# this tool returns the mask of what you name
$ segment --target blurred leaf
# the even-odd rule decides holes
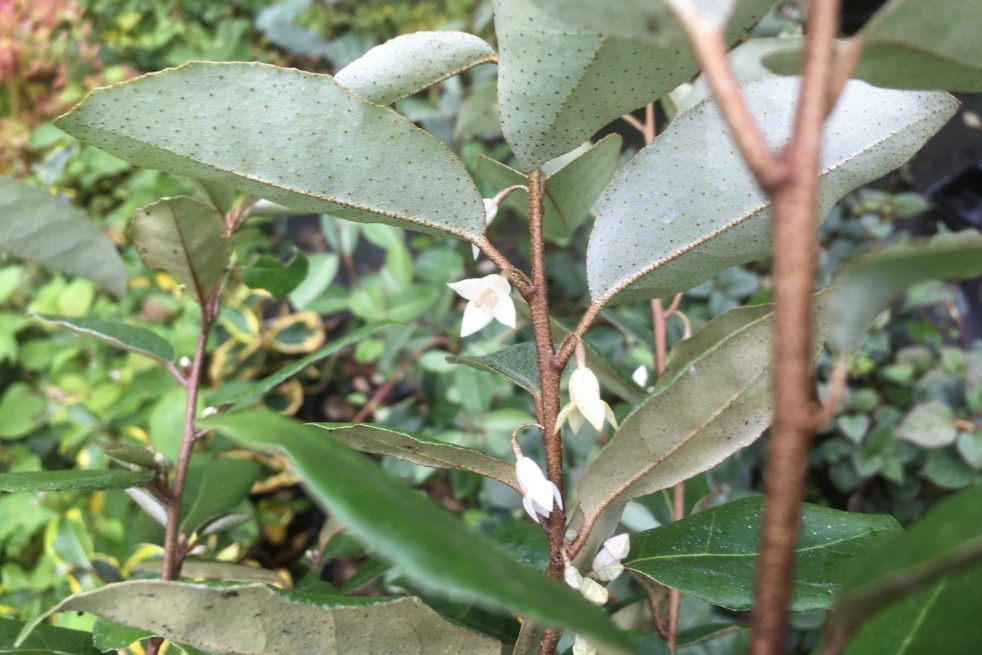
[[[311,304],[330,286],[336,275],[339,265],[339,257],[334,253],[314,253],[309,259],[308,271],[304,279],[289,295],[290,302],[298,309],[302,310],[309,309]]]
[[[284,592],[260,585],[220,588],[165,581],[128,581],[69,597],[43,616],[66,611],[84,611],[214,653],[254,653],[258,655],[293,655],[300,653],[375,655],[382,648],[423,655],[456,655],[461,652],[499,655],[500,644],[447,623],[417,599],[359,599]],[[420,633],[428,636],[424,641],[419,638]]]
[[[14,382],[5,390],[0,402],[0,440],[18,439],[27,435],[43,422],[47,413],[48,402],[39,394],[24,382]]]
[[[188,471],[181,511],[181,533],[188,534],[194,532],[207,520],[223,514],[233,509],[246,499],[253,482],[259,477],[260,466],[254,460],[223,457],[208,461],[193,461]]]
[[[417,464],[435,468],[464,470],[495,479],[519,491],[514,465],[484,454],[479,451],[414,434],[385,427],[363,424],[313,423],[311,425],[327,430],[331,435],[355,450],[394,457]]]
[[[94,338],[118,348],[146,356],[165,364],[172,363],[177,359],[174,348],[167,340],[148,329],[139,326],[122,323],[103,321],[97,319],[35,314],[34,317],[46,324],[65,329],[80,336]]]
[[[519,162],[521,171],[529,171],[587,141],[604,125],[668,93],[697,72],[698,64],[682,31],[674,24],[666,29],[666,40],[654,43],[614,35],[615,17],[625,16],[634,28],[647,26],[633,10],[639,3],[591,4],[585,11],[597,18],[588,28],[570,23],[565,18],[583,18],[574,5],[582,7],[587,3],[552,2],[548,3],[525,0],[498,0],[494,1],[495,25],[499,48],[499,107],[504,135]],[[744,0],[726,36],[732,42],[771,7],[771,0]],[[564,17],[563,21],[544,12],[547,8]]]
[[[203,197],[220,213],[224,215],[232,209],[236,196],[235,190],[221,183],[209,180],[202,180],[194,179],[193,182]]]
[[[210,418],[202,424],[219,429],[251,447],[274,447],[286,451],[308,491],[351,532],[419,582],[471,599],[524,612],[526,616],[573,629],[598,641],[613,653],[630,652],[621,633],[613,627],[602,611],[573,592],[519,562],[493,540],[466,528],[459,520],[409,489],[401,482],[387,475],[377,465],[332,439],[317,436],[317,430],[261,409]]]
[[[868,564],[856,570],[842,591],[830,616],[830,626],[860,624],[874,611],[881,610],[871,621],[861,628],[847,651],[851,655],[862,655],[884,652],[927,652],[945,655],[973,652],[982,635],[982,624],[976,620],[980,607],[978,593],[982,580],[982,528],[978,520],[979,508],[982,504],[982,486],[976,485],[941,501],[905,533],[886,543],[872,553]]]
[[[661,584],[726,608],[742,610],[752,607],[756,563],[759,556],[759,537],[764,498],[754,496],[702,511],[669,525],[632,535],[630,555],[623,561],[626,568],[640,573]],[[853,514],[804,503],[796,550],[795,572],[790,609],[797,613],[830,607],[836,592],[857,564],[865,562],[874,548],[903,531],[893,516]]]
[[[941,234],[920,245],[894,245],[857,257],[835,280],[832,328],[829,335],[830,346],[842,353],[852,352],[858,348],[867,328],[878,314],[885,309],[907,289],[920,282],[933,279],[967,278],[982,275],[982,235],[976,231],[969,230],[954,234]]]
[[[543,231],[545,238],[556,241],[570,237],[589,215],[591,209],[613,176],[618,166],[622,140],[619,135],[611,134],[597,142],[545,180]],[[514,185],[524,185],[527,180],[521,173],[482,154],[477,160],[477,175],[495,185],[498,190]],[[527,218],[527,192],[515,191],[506,203]]]
[[[30,636],[18,646],[14,645],[18,634],[25,624],[19,621],[0,618],[0,654],[5,655],[101,655],[101,651],[93,646],[93,635],[88,632],[67,629],[48,625],[39,625]]]
[[[914,407],[906,416],[895,432],[895,437],[925,448],[941,448],[954,443],[958,433],[953,423],[954,415],[950,406],[938,400],[930,400]]]
[[[10,492],[68,490],[91,491],[109,489],[118,489],[142,485],[153,477],[153,471],[97,470],[50,470],[45,471],[10,473],[0,473],[0,491]]]
[[[467,33],[451,31],[421,31],[399,36],[373,48],[335,74],[334,79],[340,84],[369,101],[381,105],[388,105],[479,64],[495,61],[497,57],[492,47],[481,38]]]
[[[104,289],[117,296],[122,296],[126,292],[127,274],[123,262],[111,241],[83,214],[71,206],[68,201],[44,191],[7,178],[0,178],[0,250],[16,257],[36,262],[59,271],[91,279]]]
[[[303,252],[297,250],[289,263],[285,263],[274,257],[267,255],[259,255],[253,263],[243,269],[243,280],[248,287],[264,289],[270,292],[275,300],[281,300],[296,289],[306,278],[308,271],[308,261]]]
[[[126,626],[100,617],[94,622],[92,635],[95,646],[102,651],[114,651],[125,648],[137,641],[152,636],[151,632]]]
[[[684,31],[674,14],[663,0],[621,0],[611,7],[598,5],[587,0],[538,0],[538,4],[547,12],[563,20],[587,27],[595,31],[637,41],[648,41],[649,48],[653,45],[661,47],[678,46],[688,47]],[[695,11],[702,20],[714,25],[724,25],[729,19],[745,28],[753,24],[770,9],[770,4],[745,0],[698,0],[693,3]]]
[[[261,583],[275,585],[282,585],[284,581],[282,576],[275,571],[259,567],[218,561],[210,561],[187,559],[182,563],[181,578],[185,580],[202,579],[218,580],[230,582],[255,583]],[[161,561],[146,561],[133,565],[133,572],[148,572],[159,575],[161,571]]]
[[[221,282],[232,253],[232,240],[227,234],[224,220],[214,207],[186,196],[181,196],[157,201],[137,211],[130,227],[130,232],[137,250],[148,269],[163,269],[185,286],[189,294],[200,304],[207,302]]]
[[[499,611],[488,610],[473,602],[460,601],[422,587],[405,578],[398,578],[391,583],[403,588],[412,595],[420,598],[431,608],[447,620],[492,638],[506,645],[514,644],[519,633],[520,625],[516,618]]]
[[[597,204],[597,216],[587,252],[587,276],[593,301],[624,302],[669,296],[692,287],[730,267],[770,255],[770,205],[730,141],[729,130],[712,102],[705,102],[677,118],[667,130],[620,169]],[[824,216],[845,193],[896,168],[914,154],[953,114],[957,104],[948,94],[879,90],[860,82],[849,83],[826,127],[822,151],[818,216]],[[771,76],[743,87],[752,115],[768,117],[760,126],[771,150],[783,146],[792,123],[798,80]],[[875,111],[876,122],[860,119]]]
[[[265,336],[273,349],[286,354],[297,354],[312,351],[322,344],[326,336],[320,316],[316,312],[304,311],[286,315],[276,320]]]
[[[245,390],[229,398],[224,398],[219,394],[211,400],[219,405],[232,404],[232,411],[246,408],[288,379],[312,365],[323,360],[346,347],[357,342],[374,333],[393,324],[392,322],[384,321],[364,326],[344,336],[332,341],[314,352],[280,369],[271,375],[251,385]]]
[[[123,464],[130,464],[142,467],[148,469],[154,469],[158,467],[154,454],[151,450],[146,447],[142,447],[134,446],[122,443],[99,443],[98,446],[107,456]]]
[[[484,356],[450,356],[446,358],[448,362],[465,365],[477,369],[498,373],[534,395],[540,393],[538,362],[535,343],[525,342],[507,346],[497,352]]]
[[[56,123],[65,131],[140,165],[172,173],[216,181],[295,209],[363,222],[379,222],[437,234],[449,233],[463,239],[481,238],[485,229],[483,201],[462,163],[437,140],[394,112],[362,100],[326,76],[254,63],[198,63],[148,75],[94,92]],[[239,101],[245,92],[249,102]]]

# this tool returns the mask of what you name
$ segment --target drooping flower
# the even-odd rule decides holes
[[[609,405],[601,399],[599,381],[593,372],[584,365],[579,365],[573,372],[569,381],[569,389],[570,401],[560,412],[557,418],[555,431],[558,432],[564,423],[568,422],[572,431],[577,434],[585,422],[589,422],[597,431],[602,430],[605,417],[616,430],[617,426],[616,419]]]
[[[553,507],[553,503],[561,509],[563,506],[561,494],[555,484],[547,479],[535,461],[527,457],[521,457],[516,464],[516,474],[519,485],[524,495],[523,500],[523,505],[528,514],[538,523],[540,515],[548,519]]]
[[[609,598],[609,593],[606,587],[602,586],[597,582],[589,578],[583,578],[579,591],[581,595],[589,601],[597,605],[602,605],[606,604]]]
[[[485,220],[486,226],[490,225],[496,216],[498,209],[499,198],[496,196],[492,198],[484,198],[483,201],[486,213]],[[473,257],[476,261],[480,253],[480,249],[476,245],[472,245],[472,251]]]
[[[493,274],[480,278],[467,279],[447,285],[468,301],[464,312],[460,337],[465,337],[478,331],[489,324],[493,320],[497,320],[507,326],[514,328],[516,319],[516,308],[510,294],[512,285],[501,274]]]

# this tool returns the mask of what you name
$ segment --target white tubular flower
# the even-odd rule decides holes
[[[639,365],[632,374],[632,379],[639,387],[643,388],[647,387],[648,380],[649,376],[647,368],[643,365]]]
[[[583,577],[575,566],[571,564],[567,564],[564,570],[564,579],[567,585],[576,590],[580,589],[583,581]]]
[[[467,279],[447,285],[468,301],[464,312],[461,331],[461,337],[469,336],[486,326],[494,319],[509,327],[515,328],[516,314],[515,304],[510,295],[511,284],[501,274],[492,274],[481,278]]]
[[[623,572],[624,568],[621,562],[628,554],[630,549],[629,536],[627,532],[610,538],[604,542],[604,546],[595,557],[592,563],[592,568],[598,579],[607,582],[611,581],[617,577]]]
[[[605,605],[609,597],[609,593],[606,587],[589,578],[583,578],[582,583],[579,589],[580,594],[589,601],[597,605]]]
[[[484,198],[483,201],[486,213],[485,220],[487,226],[493,221],[496,216],[498,209],[498,199],[497,196],[493,198]],[[472,251],[473,257],[476,261],[479,257],[480,251],[476,245],[472,245]]]
[[[547,479],[537,464],[531,459],[527,457],[521,457],[516,464],[516,474],[519,485],[524,495],[523,500],[523,505],[528,514],[538,523],[540,515],[547,518],[551,515],[554,500],[557,507],[563,508],[562,497],[556,485]]]
[[[578,634],[574,635],[574,643],[572,649],[573,655],[597,655],[597,650]]]
[[[585,422],[589,422],[597,431],[602,431],[605,417],[616,430],[617,426],[616,419],[609,405],[601,399],[599,381],[595,375],[588,367],[580,365],[573,371],[568,384],[570,402],[560,412],[557,418],[555,431],[558,432],[567,420],[573,433],[578,433]]]

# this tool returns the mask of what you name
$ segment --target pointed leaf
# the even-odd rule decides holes
[[[479,64],[496,61],[497,56],[492,47],[481,38],[467,33],[450,31],[423,31],[399,36],[373,48],[335,74],[335,81],[369,101],[381,105],[388,105]]]
[[[569,238],[589,215],[594,204],[616,171],[619,161],[621,139],[619,135],[612,134],[605,137],[553,174],[547,177],[545,182],[543,232],[547,239],[554,241]],[[525,184],[527,179],[518,171],[482,155],[478,158],[477,169],[478,176],[492,183],[498,190],[514,185]],[[508,197],[506,203],[527,218],[527,193],[517,191]]]
[[[250,287],[268,290],[276,300],[281,300],[296,289],[306,278],[308,271],[308,261],[303,252],[298,250],[294,254],[289,263],[284,263],[278,258],[267,255],[260,255],[249,265],[243,269],[243,281]]]
[[[97,227],[65,200],[39,189],[5,178],[0,178],[0,250],[13,256],[36,262],[62,272],[91,279],[104,289],[119,297],[126,291],[127,275],[123,262],[111,241],[99,231]]]
[[[188,534],[195,531],[207,521],[232,510],[247,498],[249,491],[260,472],[260,467],[255,461],[225,457],[212,460],[193,462],[189,469],[182,506],[181,519],[181,533]]]
[[[172,363],[176,360],[175,350],[169,342],[159,335],[144,327],[122,323],[117,323],[82,317],[74,317],[34,314],[35,318],[46,324],[65,329],[81,336],[92,337],[118,348],[146,356],[165,364]]]
[[[859,346],[868,327],[879,313],[900,297],[902,293],[915,284],[932,279],[970,278],[982,275],[982,234],[976,231],[968,230],[959,233],[938,235],[923,245],[902,244],[888,247],[856,258],[835,280],[832,328],[829,335],[830,346],[842,353],[852,352]]]
[[[611,441],[587,467],[577,486],[580,507],[587,519],[594,518],[613,500],[621,502],[664,489],[710,468],[757,439],[771,421],[770,373],[773,314],[767,314],[745,322],[734,331],[710,344],[673,377],[660,382],[658,389],[625,419]],[[828,294],[823,294],[816,309],[819,326]],[[714,333],[718,328],[711,323],[707,327]]]
[[[929,3],[917,0],[893,0],[884,4],[855,37],[862,41],[861,57],[852,76],[881,87],[924,90],[941,89],[952,91],[982,92],[982,44],[976,28],[982,16],[979,4],[962,0],[935,0]],[[765,58],[765,64],[774,71],[784,74],[796,74],[800,67],[801,45]]]
[[[230,582],[276,584],[284,584],[283,576],[275,571],[258,567],[226,562],[187,559],[182,563],[181,576],[185,580],[202,579],[218,580]],[[133,573],[152,573],[159,577],[162,567],[162,562],[158,560],[152,560],[136,563],[132,568]]]
[[[462,364],[478,369],[497,373],[507,378],[533,395],[540,393],[540,381],[536,348],[535,344],[531,342],[525,342],[508,346],[500,350],[485,356],[451,356],[446,358],[448,362]]]
[[[148,269],[163,269],[185,286],[189,294],[200,303],[207,302],[219,284],[232,254],[232,240],[226,234],[226,226],[221,216],[213,206],[186,196],[160,200],[137,211],[129,230],[137,250]]]
[[[462,163],[439,141],[394,112],[359,98],[329,77],[255,63],[192,63],[93,92],[57,123],[65,131],[142,166],[223,183],[295,209],[363,222],[380,222],[437,234],[448,233],[468,240],[484,235],[484,203]]]
[[[507,645],[515,643],[521,626],[515,617],[497,611],[489,610],[473,602],[460,601],[419,586],[405,578],[399,578],[391,583],[403,588],[413,595],[419,597],[430,607],[444,618],[452,623],[466,627],[497,640]]]
[[[92,491],[111,489],[119,489],[143,485],[153,477],[153,471],[130,471],[114,469],[115,470],[51,470],[31,472],[0,473],[0,491],[9,492],[67,490]]]
[[[464,470],[497,480],[519,491],[514,464],[487,455],[476,450],[397,430],[374,425],[360,424],[312,423],[311,425],[327,430],[331,435],[355,450],[390,456],[424,466],[438,468]]]
[[[763,497],[742,499],[700,512],[672,524],[632,535],[630,553],[624,561],[625,567],[669,587],[726,608],[742,610],[752,607],[756,563],[758,558]],[[796,550],[795,570],[790,609],[796,613],[828,608],[855,565],[865,563],[874,549],[903,531],[892,516],[848,513],[804,503]]]
[[[705,102],[677,118],[668,129],[619,171],[598,203],[596,221],[587,252],[587,276],[593,299],[621,302],[667,296],[692,287],[727,268],[767,256],[770,248],[770,206],[728,138],[730,134],[713,103]],[[894,91],[874,88],[861,82],[850,82],[825,130],[822,151],[818,216],[824,216],[845,193],[894,169],[914,154],[952,115],[958,103],[945,93]],[[771,148],[783,146],[792,120],[798,85],[797,78],[769,77],[743,87],[752,115],[768,118],[760,126]]]
[[[392,325],[392,322],[383,321],[367,325],[333,341],[304,357],[280,369],[266,378],[254,383],[245,390],[229,398],[224,398],[219,394],[211,400],[217,405],[232,405],[231,412],[248,407],[261,397],[306,368],[359,341],[372,334]]]
[[[318,430],[267,411],[255,410],[216,417],[200,422],[203,426],[216,428],[252,447],[275,447],[286,452],[311,495],[356,536],[419,582],[470,599],[523,612],[529,617],[578,631],[617,653],[630,652],[622,634],[614,628],[602,611],[571,591],[521,563],[491,539],[473,531],[428,500],[408,490],[403,483],[386,474],[375,464],[334,440],[318,434]]]
[[[619,4],[590,3],[588,9],[603,26],[581,27],[566,19],[556,18],[539,8],[546,3],[529,0],[494,0],[495,26],[499,44],[499,107],[504,135],[516,156],[523,171],[529,171],[579,145],[608,123],[666,94],[697,72],[698,65],[684,34],[674,21],[665,27],[663,40],[655,43],[616,36],[607,23],[608,17],[621,15]],[[731,42],[770,8],[772,0],[742,0],[727,35]],[[563,16],[570,5],[566,0],[550,0],[548,7]],[[645,20],[630,16],[633,25],[645,27]]]
[[[283,592],[261,585],[220,588],[165,581],[127,581],[67,598],[45,615],[67,611],[87,612],[219,655],[294,655],[298,653],[316,653],[326,655],[374,655],[384,650],[420,655],[456,655],[463,652],[487,655],[498,655],[501,644],[447,623],[417,599],[358,599]]]

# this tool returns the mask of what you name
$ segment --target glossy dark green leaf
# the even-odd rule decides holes
[[[67,200],[50,194],[43,190],[6,178],[0,178],[0,250],[12,256],[36,262],[62,272],[91,279],[104,289],[117,296],[125,294],[127,282],[126,269],[113,243],[105,236],[80,212],[71,206]]]
[[[494,353],[483,356],[455,356],[447,357],[447,361],[459,364],[463,364],[478,369],[497,373],[507,378],[533,395],[538,394],[540,390],[538,363],[535,344],[531,342],[525,342],[508,346]]]
[[[769,204],[730,140],[729,131],[713,102],[706,102],[678,117],[667,130],[619,170],[596,206],[597,217],[587,251],[587,276],[593,301],[623,302],[669,296],[692,287],[730,267],[768,256],[771,245]],[[826,127],[822,150],[818,216],[824,216],[845,193],[896,168],[912,156],[953,114],[958,103],[945,93],[881,90],[857,81],[849,83]],[[796,78],[769,77],[743,86],[752,115],[768,117],[759,125],[772,150],[784,145],[792,121],[798,84]]]
[[[935,0],[928,2],[917,0],[892,0],[883,5],[855,37],[863,42],[861,57],[852,76],[879,86],[903,89],[943,89],[951,91],[982,91],[982,46],[976,28],[982,17],[982,9],[977,3],[960,0]],[[800,47],[766,58],[765,62],[771,69],[784,74],[799,70]]]
[[[189,468],[182,507],[181,529],[183,533],[191,533],[208,520],[232,510],[247,498],[250,489],[260,472],[260,466],[253,460],[226,457],[210,460],[193,462]]]
[[[232,254],[232,239],[227,235],[224,220],[215,208],[201,201],[185,196],[160,200],[137,211],[130,227],[130,232],[137,250],[148,268],[164,270],[185,286],[189,294],[200,303],[207,302],[221,281]]]
[[[545,238],[556,242],[569,238],[588,216],[592,207],[616,171],[619,161],[621,137],[611,133],[545,178],[543,230]],[[477,174],[500,190],[513,185],[525,185],[527,180],[521,173],[482,154],[477,161]],[[528,216],[528,198],[526,192],[518,191],[510,195],[506,203],[524,216]]]
[[[421,31],[399,36],[371,49],[336,73],[334,79],[340,84],[369,101],[381,105],[388,105],[479,64],[496,61],[497,55],[488,43],[474,35],[456,31]]]
[[[529,171],[554,158],[570,151],[593,136],[600,128],[621,116],[661,97],[697,73],[698,65],[685,37],[675,24],[665,30],[665,39],[655,42],[614,36],[607,18],[622,14],[618,4],[590,3],[589,11],[597,16],[597,23],[589,26],[576,25],[567,18],[582,18],[564,13],[573,3],[556,1],[547,3],[529,0],[495,0],[495,26],[499,48],[499,107],[504,135],[524,171]],[[730,43],[770,8],[772,0],[743,0],[727,35]],[[645,21],[633,16],[633,25],[645,28]],[[544,12],[545,6],[565,18],[558,18]]]
[[[222,183],[295,209],[363,222],[380,222],[433,233],[447,233],[466,239],[480,238],[485,229],[483,200],[463,165],[443,144],[391,110],[369,103],[326,76],[254,63],[205,63],[195,62],[95,91],[57,122],[63,130],[141,166]]]
[[[542,576],[540,572],[521,563],[494,541],[465,527],[460,521],[425,498],[410,492],[404,483],[384,473],[377,465],[313,428],[261,409],[216,417],[201,422],[253,447],[274,447],[287,453],[309,493],[354,534],[419,582],[468,599],[518,611],[551,624],[570,628],[590,637],[613,652],[630,652],[622,634],[611,625],[604,613],[571,590]]]
[[[759,555],[759,535],[764,499],[757,497],[743,499],[697,513],[680,521],[631,536],[631,550],[624,562],[625,566],[662,584],[715,604],[732,609],[750,609],[752,602],[756,562]],[[797,613],[830,607],[836,594],[856,566],[866,561],[873,549],[902,532],[899,524],[890,516],[856,514],[805,504],[796,549],[795,575],[790,608]]]
[[[31,636],[18,646],[14,645],[18,635],[25,625],[23,622],[4,618],[0,620],[0,654],[5,655],[101,655],[101,651],[93,645],[93,635],[87,632],[44,625],[38,626]]]
[[[219,588],[167,581],[128,581],[69,597],[45,615],[66,611],[84,611],[219,655],[295,655],[299,653],[321,653],[325,655],[375,655],[386,651],[422,655],[456,655],[463,652],[487,655],[498,655],[500,644],[469,631],[447,623],[417,599],[361,599],[283,592],[261,585]]]
[[[925,280],[964,278],[982,275],[982,234],[968,230],[960,233],[939,235],[922,245],[902,244],[888,247],[857,257],[835,280],[835,300],[832,306],[834,318],[829,335],[830,346],[843,353],[852,352],[858,347],[868,327],[877,315],[897,299],[911,286]]]
[[[146,356],[165,364],[174,362],[176,358],[175,350],[167,340],[148,329],[139,326],[82,317],[74,317],[37,314],[33,316],[43,323],[67,330],[81,336],[94,338],[118,348]]]
[[[332,437],[359,451],[390,456],[424,466],[468,471],[497,480],[518,490],[514,464],[487,455],[476,450],[395,429],[365,424],[311,423],[311,425],[327,430]]]
[[[514,617],[498,611],[488,610],[473,602],[460,601],[422,587],[405,578],[401,578],[392,582],[397,586],[401,587],[411,594],[420,598],[431,608],[447,620],[475,631],[497,640],[506,645],[515,644],[521,626]]]
[[[260,255],[247,267],[243,268],[243,281],[252,288],[260,288],[269,291],[276,300],[282,300],[302,283],[308,274],[308,261],[305,255],[300,251],[296,251],[288,264],[284,263],[277,258],[266,255]]]
[[[153,636],[151,632],[131,627],[102,618],[97,618],[93,626],[92,634],[94,645],[102,651],[114,651],[125,648],[139,640]]]
[[[359,328],[344,336],[334,340],[324,346],[300,359],[280,369],[271,375],[251,385],[245,390],[228,397],[224,397],[219,393],[211,400],[218,405],[232,404],[231,411],[246,408],[258,400],[264,395],[309,366],[321,361],[348,346],[354,344],[371,335],[394,324],[388,321],[381,321]]]
[[[64,490],[93,491],[109,489],[119,489],[143,485],[153,477],[152,471],[130,471],[114,469],[115,470],[53,470],[32,472],[0,473],[0,491],[11,492]]]

